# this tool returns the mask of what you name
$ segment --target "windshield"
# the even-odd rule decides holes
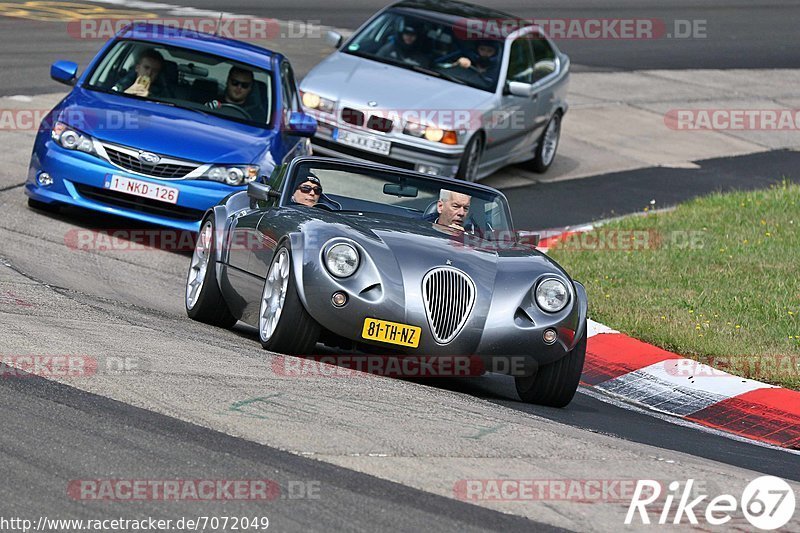
[[[401,11],[389,10],[374,20],[349,42],[342,52],[419,71],[457,83],[492,92],[496,90],[502,59],[503,41],[488,39],[467,39],[464,32],[456,31],[452,25],[409,15]]]
[[[446,183],[422,176],[417,177],[394,173],[389,170],[353,168],[330,162],[303,162],[296,166],[291,183],[290,204],[298,204],[312,207],[318,203],[334,211],[351,211],[389,215],[418,220],[428,226],[432,223],[486,236],[500,232],[511,232],[511,226],[507,203],[502,195],[465,185]]]
[[[124,96],[160,102],[262,127],[270,123],[273,97],[270,73],[261,69],[194,50],[137,41],[122,40],[112,46],[91,74],[87,88],[107,92],[114,92]]]

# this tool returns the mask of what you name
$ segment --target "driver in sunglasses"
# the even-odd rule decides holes
[[[224,95],[219,99],[212,100],[205,105],[213,109],[217,109],[226,104],[237,106],[247,111],[254,120],[261,122],[266,119],[263,116],[263,107],[249,98],[253,90],[254,82],[254,76],[252,71],[234,65],[230,70],[227,79]]]
[[[320,180],[314,174],[309,174],[305,179],[298,184],[291,198],[296,203],[303,205],[312,207],[317,204],[322,194],[322,188]]]

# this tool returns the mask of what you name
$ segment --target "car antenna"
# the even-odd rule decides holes
[[[221,11],[219,15],[218,21],[216,26],[215,30],[212,35],[217,37],[220,27],[223,16],[223,12]]]

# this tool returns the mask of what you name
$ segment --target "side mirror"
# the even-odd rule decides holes
[[[323,38],[323,42],[327,45],[334,48],[338,49],[342,43],[343,37],[340,33],[333,31],[327,31]]]
[[[317,122],[315,118],[302,112],[293,112],[290,116],[287,125],[288,131],[296,135],[304,137],[311,137],[316,133],[317,127]]]
[[[272,198],[280,198],[280,192],[275,190],[270,186],[261,182],[254,181],[249,183],[248,182],[247,193],[248,197],[255,200],[262,200],[266,201]]]
[[[524,97],[531,97],[533,93],[533,85],[521,82],[516,82],[510,81],[507,86],[509,93],[515,96]]]
[[[52,64],[50,71],[50,75],[53,80],[68,85],[74,85],[76,81],[78,68],[78,64],[74,62],[62,60],[59,60]]]
[[[515,233],[516,239],[518,244],[525,246],[536,247],[539,243],[540,239],[540,235],[534,232],[522,230],[517,230]]]

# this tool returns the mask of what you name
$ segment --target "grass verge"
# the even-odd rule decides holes
[[[624,218],[604,225],[593,232],[571,236],[548,252],[576,279],[585,283],[589,297],[591,318],[636,338],[731,373],[800,390],[800,185],[785,181],[766,190],[708,195],[678,206],[674,211]]]

